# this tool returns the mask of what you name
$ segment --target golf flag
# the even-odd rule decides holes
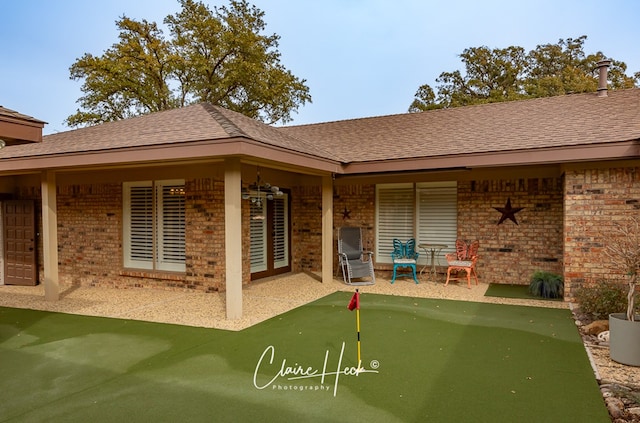
[[[356,310],[356,319],[357,341],[357,355],[358,369],[360,369],[361,363],[361,356],[360,333],[360,310],[359,295],[359,291],[357,288],[350,301],[347,308],[351,311]]]
[[[352,311],[355,309],[360,309],[359,300],[359,292],[356,290],[349,303],[348,308],[351,312]]]

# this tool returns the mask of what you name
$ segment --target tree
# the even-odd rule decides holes
[[[291,122],[291,114],[311,99],[305,80],[300,80],[281,65],[278,48],[279,35],[263,35],[266,26],[263,12],[245,0],[231,0],[228,6],[215,7],[213,11],[201,2],[193,0],[179,0],[182,10],[163,19],[171,37],[167,38],[155,22],[139,21],[122,16],[116,23],[119,33],[119,41],[98,57],[87,52],[70,67],[70,79],[84,81],[81,89],[83,93],[78,102],[82,108],[67,118],[66,123],[72,127],[98,124],[201,102],[210,102],[268,123]]]
[[[426,84],[419,87],[409,108],[410,113],[439,108],[457,107],[467,105],[560,95],[569,93],[590,92],[597,90],[596,62],[605,59],[604,53],[598,52],[587,56],[584,51],[584,43],[588,37],[582,36],[576,39],[559,40],[557,44],[539,45],[527,54],[522,47],[511,46],[505,49],[490,49],[485,46],[465,49],[460,56],[467,72],[463,75],[459,70],[441,73],[437,80],[437,96],[431,87]],[[611,89],[632,88],[640,79],[640,71],[632,77],[626,75],[627,65],[623,62],[613,60],[609,72],[609,82]]]

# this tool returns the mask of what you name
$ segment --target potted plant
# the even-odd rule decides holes
[[[640,366],[640,317],[635,312],[636,286],[640,272],[640,221],[633,216],[626,224],[617,224],[612,237],[607,239],[604,251],[609,260],[609,264],[613,266],[618,270],[622,270],[628,281],[627,308],[626,313],[613,313],[609,315],[610,345],[610,356],[612,360],[627,365]]]
[[[531,278],[528,290],[529,293],[535,296],[550,299],[558,299],[563,297],[564,285],[562,276],[546,271],[539,270],[534,273]]]

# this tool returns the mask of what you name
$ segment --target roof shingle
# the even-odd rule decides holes
[[[578,94],[428,111],[419,113],[375,117],[307,125],[285,127],[280,129],[288,134],[310,141],[333,152],[345,163],[489,152],[511,151],[552,147],[574,146],[635,140],[640,139],[640,89],[609,91],[608,97],[598,97],[596,93]]]

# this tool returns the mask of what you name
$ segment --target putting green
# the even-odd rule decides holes
[[[267,421],[478,422],[517,421],[610,422],[579,335],[568,310],[411,298],[362,293],[360,316],[362,367],[366,370],[357,374],[356,312],[346,309],[351,295],[341,291],[240,332],[4,308],[0,308],[0,388],[6,394],[0,406],[0,421],[84,421],[100,422],[123,421]]]
[[[493,283],[488,286],[484,296],[491,297],[510,298],[543,300],[552,301],[563,301],[562,298],[556,299],[543,298],[538,296],[532,295],[529,291],[529,285],[500,284],[493,284]]]

